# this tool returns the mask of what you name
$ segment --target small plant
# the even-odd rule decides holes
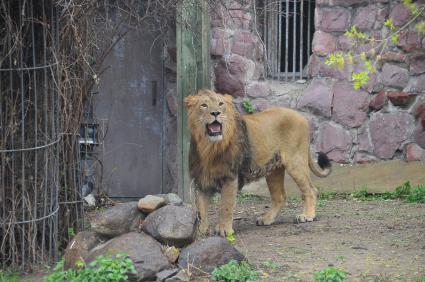
[[[266,260],[268,261],[265,261],[261,263],[262,267],[272,270],[277,270],[281,268],[281,265],[277,264],[274,262],[270,260]]]
[[[254,280],[258,279],[259,275],[257,271],[253,270],[249,264],[245,261],[239,262],[232,260],[227,263],[219,267],[214,269],[212,273],[213,278],[217,281],[235,282],[240,281]]]
[[[315,272],[314,275],[314,281],[317,282],[340,282],[345,280],[347,276],[347,273],[343,271],[333,267],[328,267],[328,268],[321,270],[323,271]]]
[[[363,187],[357,190],[356,190],[352,193],[352,197],[355,199],[360,200],[366,200],[369,195],[370,197],[370,193],[368,192],[368,188],[365,186],[363,186]]]
[[[69,227],[67,231],[68,231],[68,237],[71,238],[72,238],[76,235],[75,230],[74,228],[70,227]]]
[[[232,233],[228,233],[226,236],[226,238],[229,242],[229,243],[233,245],[235,242],[234,232],[230,232]]]
[[[409,195],[407,197],[407,201],[413,203],[413,202],[418,203],[425,203],[425,185],[417,185],[415,189],[411,191]],[[424,282],[425,282],[425,275],[424,277]]]
[[[425,282],[425,275],[424,275],[420,277],[419,277],[416,282]]]
[[[260,196],[249,192],[243,192],[239,194],[238,193],[237,199],[237,203],[242,203],[255,201],[259,201],[263,200],[263,197]]]
[[[20,280],[17,274],[13,273],[9,273],[1,272],[0,270],[0,282],[19,282]]]
[[[245,111],[245,112],[250,114],[254,113],[255,110],[253,105],[251,101],[249,100],[245,100],[242,102],[242,106]]]
[[[64,281],[83,282],[115,282],[128,281],[128,273],[135,273],[136,271],[132,260],[125,254],[118,254],[113,258],[98,256],[96,260],[86,265],[81,260],[76,263],[78,270],[69,269],[65,271],[63,268],[64,264],[62,260],[56,265],[52,274],[44,278],[43,282],[60,282]]]

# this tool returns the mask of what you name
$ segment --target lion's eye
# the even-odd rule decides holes
[[[206,108],[208,107],[207,104],[202,104],[201,107]]]
[[[224,103],[223,102],[219,102],[219,106],[222,106]]]

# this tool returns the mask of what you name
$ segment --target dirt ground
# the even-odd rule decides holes
[[[349,273],[347,281],[414,281],[425,274],[425,204],[414,204],[393,200],[358,201],[351,199],[320,200],[318,206],[318,220],[312,223],[294,224],[293,219],[302,209],[302,202],[298,200],[289,201],[275,224],[267,227],[255,225],[255,218],[269,208],[269,199],[255,197],[251,199],[240,199],[236,209],[234,225],[236,241],[235,245],[262,274],[261,281],[312,281],[314,272],[319,271],[329,266],[334,266]],[[209,210],[213,219],[216,214],[213,207]]]

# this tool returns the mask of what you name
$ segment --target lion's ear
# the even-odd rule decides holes
[[[196,104],[197,98],[196,96],[192,95],[190,96],[188,96],[184,98],[184,101],[187,108],[189,108]]]
[[[233,101],[233,97],[232,96],[228,94],[224,94],[223,96],[225,101],[229,103],[232,103]]]

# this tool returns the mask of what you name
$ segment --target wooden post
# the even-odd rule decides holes
[[[177,113],[178,117],[177,134],[177,156],[178,178],[178,192],[185,202],[192,202],[190,187],[192,183],[189,176],[188,161],[188,155],[190,143],[190,138],[187,125],[187,114],[184,102],[186,96],[195,94],[198,89],[205,88],[210,88],[211,81],[210,70],[210,54],[209,50],[210,28],[210,23],[208,7],[206,0],[182,0],[178,6],[176,19],[177,23],[176,43],[177,51],[177,92],[178,106]]]

